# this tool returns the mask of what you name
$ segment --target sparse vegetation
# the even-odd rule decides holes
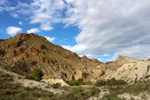
[[[68,81],[67,83],[72,86],[78,86],[82,84],[83,84],[83,80],[84,79],[80,78],[77,80]]]
[[[0,65],[0,67],[5,69],[9,71],[11,71],[20,75],[25,75],[25,73],[19,70],[17,70],[14,68],[10,66],[4,65]]]
[[[54,95],[53,93],[44,91],[41,89],[35,87],[33,88],[28,87],[24,87],[20,84],[12,84],[13,78],[14,77],[6,73],[2,73],[0,70],[0,90],[3,90],[1,91],[0,92],[0,99],[3,100],[38,100],[36,99],[47,100],[83,100],[87,99],[93,96],[98,97],[98,96],[101,91],[98,86],[104,86],[104,89],[107,89],[105,90],[110,92],[109,93],[104,95],[102,99],[103,100],[121,100],[118,96],[119,94],[128,93],[136,95],[145,91],[148,91],[146,92],[150,93],[150,82],[138,82],[134,84],[130,85],[124,83],[124,82],[120,80],[110,79],[112,80],[102,81],[103,80],[96,82],[96,83],[94,87],[79,87],[81,86],[75,87],[69,87],[71,88],[65,87],[60,87],[60,85],[59,84],[49,85],[51,86],[56,89],[56,88],[60,88],[66,91],[62,94],[58,94]],[[83,85],[83,81],[82,79],[78,79],[79,85],[82,83]]]
[[[92,96],[98,96],[98,95],[100,91],[98,88],[94,87],[89,88],[75,87],[76,88],[72,88],[70,92],[68,94],[67,92],[63,94],[54,96],[52,99],[53,100],[85,100]]]
[[[137,83],[129,85],[127,83],[127,85],[112,87],[114,86],[108,86],[104,87],[109,91],[109,94],[104,95],[103,99],[101,100],[105,99],[103,100],[123,100],[118,97],[119,94],[127,93],[135,95],[137,95],[137,96],[141,93],[145,92],[150,93],[150,84],[149,86],[150,82],[137,82]],[[148,99],[143,99],[146,100]]]
[[[36,88],[36,87],[34,88],[24,87],[20,84],[12,84],[13,77],[11,75],[0,72],[0,90],[3,90],[1,91],[0,92],[0,99],[3,100],[11,100],[9,99],[14,100],[36,100],[40,98],[42,100],[71,100],[69,99],[74,100],[84,100],[92,96],[97,96],[100,91],[98,88],[94,87],[87,88],[79,87],[71,88],[68,90],[69,89],[65,89],[69,92],[65,92],[62,94],[58,94],[54,95],[53,93],[44,91],[41,89]],[[55,86],[56,88],[60,88],[59,85],[60,84],[56,84]]]
[[[125,81],[121,80],[117,80],[114,78],[112,78],[112,79],[104,81],[105,80],[100,80],[95,83],[96,86],[102,86],[106,85],[110,86],[117,85],[123,85],[127,84]]]
[[[0,100],[36,100],[40,98],[40,99],[45,100],[45,98],[50,98],[55,95],[53,93],[40,90],[38,88],[34,88],[24,87],[20,84],[12,84],[13,78],[14,77],[10,75],[5,73],[0,72]]]

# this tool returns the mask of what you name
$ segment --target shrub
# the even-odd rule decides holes
[[[128,84],[123,80],[117,80],[114,78],[111,79],[106,81],[102,80],[97,81],[95,84],[97,86],[102,86],[106,85],[110,86],[115,85],[121,85]]]
[[[84,79],[80,78],[77,80],[73,80],[68,82],[69,85],[73,86],[76,85],[74,86],[78,86],[82,84],[83,84],[83,80]]]
[[[95,85],[98,86],[102,86],[106,85],[106,82],[104,80],[100,80],[96,82]]]
[[[108,86],[117,85],[121,85],[128,84],[123,80],[117,80],[114,78],[111,79],[106,81],[106,83]]]
[[[59,83],[54,84],[50,85],[55,89],[56,88],[60,88],[61,86],[61,84]]]
[[[43,73],[40,69],[36,68],[32,70],[34,71],[31,72],[31,76],[36,80],[38,80],[38,81],[42,79]]]
[[[86,100],[92,96],[98,96],[99,94],[99,92],[101,92],[98,88],[94,87],[86,88],[79,87],[75,87],[71,89],[70,92],[66,92],[61,95],[57,95],[50,100]]]

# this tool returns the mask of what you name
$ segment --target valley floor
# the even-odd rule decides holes
[[[17,74],[11,71],[4,69],[4,65],[3,67],[0,67],[0,100],[45,100],[150,100],[150,82],[138,82],[134,84],[130,85],[125,85],[105,86],[97,86],[93,85],[81,86],[71,86],[63,87],[55,85],[51,85],[41,82],[27,79],[26,80],[24,76],[20,75]]]

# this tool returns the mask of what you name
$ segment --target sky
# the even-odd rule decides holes
[[[141,59],[145,60],[150,59],[150,0],[0,0],[0,38],[5,39],[13,36],[20,32],[25,33],[37,33],[41,36],[45,37],[51,42],[58,45],[77,53],[79,56],[85,55],[90,58],[95,58],[103,62],[112,61],[116,59],[118,55],[122,55],[137,59]]]

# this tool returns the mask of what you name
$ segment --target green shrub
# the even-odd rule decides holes
[[[66,92],[60,95],[57,95],[50,100],[85,100],[91,97],[92,96],[98,96],[99,94],[99,92],[101,92],[98,88],[94,87],[86,88],[78,87],[74,87],[76,88],[73,88],[69,91],[71,92]]]
[[[43,73],[40,69],[36,68],[32,70],[34,71],[31,72],[31,76],[36,80],[38,80],[38,81],[42,79]]]
[[[60,88],[61,86],[61,84],[59,83],[55,83],[57,84],[52,84],[51,86],[56,89],[56,88]]]
[[[11,75],[7,73],[4,73],[0,76],[3,77],[10,77]]]
[[[67,82],[69,85],[74,86],[78,86],[82,84],[83,84],[83,79],[81,78],[77,79],[79,80],[74,80]]]
[[[114,78],[108,80],[107,81],[101,80],[100,80],[95,83],[96,86],[102,86],[106,85],[110,86],[115,85],[121,85],[128,84],[123,80],[117,80]]]
[[[33,76],[30,74],[25,74],[25,78],[27,79],[34,80]]]
[[[106,83],[108,86],[117,85],[122,85],[127,84],[125,81],[121,80],[117,80],[114,78],[111,79],[106,81]]]

